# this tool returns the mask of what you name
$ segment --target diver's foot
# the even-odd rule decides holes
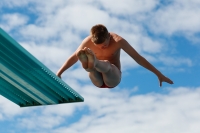
[[[78,59],[79,59],[82,64],[82,66],[84,69],[88,69],[88,58],[84,50],[80,50],[77,54]]]
[[[84,50],[87,56],[88,60],[88,69],[92,69],[90,70],[95,69],[95,67],[98,61],[96,58],[96,57],[92,50],[88,48],[84,48]]]

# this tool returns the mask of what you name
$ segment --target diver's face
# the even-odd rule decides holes
[[[95,46],[96,46],[101,49],[104,49],[108,47],[110,42],[110,39],[111,35],[109,34],[107,39],[102,43],[100,44],[95,44],[94,42]]]

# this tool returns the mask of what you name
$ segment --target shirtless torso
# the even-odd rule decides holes
[[[121,48],[120,44],[120,40],[122,40],[122,38],[118,35],[114,33],[110,33],[110,38],[108,46],[106,46],[106,47],[100,44],[101,45],[98,45],[94,44],[91,40],[91,36],[86,37],[82,44],[80,46],[77,50],[78,52],[80,49],[84,49],[84,47],[90,48],[93,52],[98,60],[107,60],[112,64],[113,64],[120,70],[121,70],[120,57],[120,52]]]

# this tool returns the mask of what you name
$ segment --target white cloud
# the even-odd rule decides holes
[[[55,31],[54,33],[54,29],[50,27],[46,27],[38,26],[33,24],[29,24],[29,25],[23,27],[20,32],[21,32],[24,38],[31,37],[33,38],[33,40],[38,41],[49,40],[47,39],[53,38],[56,33]]]
[[[112,1],[101,0],[97,2],[93,0],[81,1],[67,1],[63,0],[41,1],[26,1],[26,0],[14,2],[10,0],[4,0],[0,3],[0,7],[5,6],[12,8],[18,7],[26,9],[37,16],[31,23],[26,23],[33,18],[25,13],[17,13],[6,15],[1,19],[8,23],[6,30],[8,32],[12,29],[18,29],[14,34],[21,37],[15,39],[20,41],[22,45],[42,62],[55,72],[75,50],[81,42],[84,37],[89,34],[90,27],[97,23],[102,23],[106,25],[109,30],[117,33],[126,39],[135,49],[149,60],[153,62],[163,62],[165,66],[169,67],[192,66],[193,64],[192,60],[186,57],[171,57],[165,49],[168,45],[164,46],[163,42],[147,35],[147,29],[159,34],[170,35],[180,32],[193,36],[193,33],[199,32],[199,21],[198,12],[199,0],[194,0],[190,1],[186,0],[177,0],[170,5],[159,5],[163,8],[153,10],[160,4],[158,0],[144,0],[138,1],[134,0],[118,1]],[[22,109],[4,98],[0,96],[0,120],[3,121],[8,118],[13,125],[20,126],[22,131],[26,130],[32,132],[66,132],[75,133],[79,132],[86,133],[96,133],[109,132],[122,133],[120,132],[130,133],[134,132],[143,133],[149,132],[156,133],[170,133],[174,132],[179,133],[196,133],[200,131],[199,125],[200,123],[199,106],[200,95],[199,97],[200,88],[174,88],[163,94],[156,93],[152,93],[136,95],[129,95],[142,88],[135,87],[124,91],[125,89],[116,88],[112,90],[100,89],[93,86],[91,82],[87,85],[81,84],[80,80],[86,82],[90,80],[87,74],[81,67],[79,63],[77,68],[68,70],[62,77],[74,89],[86,99],[84,103],[67,104],[52,106],[38,107]],[[131,57],[122,52],[122,65],[124,70],[138,66]],[[69,123],[71,118],[77,118],[76,122]],[[80,111],[79,118],[75,117],[78,109]],[[17,119],[18,124],[10,119]],[[30,4],[30,8],[24,7]],[[144,28],[143,24],[149,26]],[[155,53],[157,57],[153,56]]]
[[[53,128],[57,126],[63,122],[64,118],[60,116],[39,116],[39,118],[36,114],[35,117],[33,114],[32,117],[19,119],[18,121],[19,123],[18,125],[24,128],[26,128],[30,130],[32,129],[36,129],[37,132],[37,129],[46,129]]]
[[[0,120],[11,119],[16,116],[19,115],[23,114],[21,113],[26,113],[27,109],[22,109],[17,105],[10,101],[4,97],[0,95]]]
[[[89,90],[94,92],[92,93],[88,92],[87,96],[86,105],[89,106],[91,111],[89,115],[84,115],[81,120],[73,124],[68,127],[62,127],[55,130],[56,133],[63,132],[70,132],[75,133],[79,132],[88,133],[96,132],[99,133],[103,132],[108,133],[118,133],[125,132],[129,133],[136,132],[143,133],[147,132],[154,133],[158,133],[163,132],[168,133],[172,132],[181,133],[196,133],[200,131],[198,124],[200,124],[200,120],[199,109],[200,105],[198,102],[200,98],[199,92],[200,92],[199,88],[188,89],[190,88],[179,87],[181,88],[172,88],[168,94],[162,94],[152,93],[141,95],[130,96],[125,92],[110,92],[106,90],[105,91]]]
[[[28,17],[25,15],[17,13],[13,13],[15,14],[5,14],[1,16],[1,20],[2,19],[0,22],[2,23],[1,25],[5,30],[9,31],[15,28],[17,28],[24,25],[28,22]]]
[[[88,73],[84,68],[83,70],[81,63],[78,61],[77,65],[78,63],[80,67],[77,68],[67,72],[66,73],[65,75],[70,75],[70,78],[74,78],[78,80],[85,81],[90,81],[90,79]]]
[[[122,50],[121,53],[121,58],[120,56],[121,62],[121,68],[122,72],[127,71],[125,70],[132,68],[140,66],[135,62],[136,61],[132,58],[126,53]]]
[[[24,0],[17,1],[7,0],[2,0],[0,4],[0,7],[11,7],[9,8],[15,7],[19,7],[27,5],[30,1]]]
[[[98,23],[104,23],[110,31],[113,31],[121,35],[141,54],[146,55],[148,54],[147,58],[151,61],[156,62],[155,58],[151,54],[156,54],[163,53],[163,49],[166,48],[160,40],[156,40],[147,35],[143,26],[137,22],[127,19],[121,19],[116,16],[110,15],[112,14],[123,15],[127,13],[136,16],[133,18],[138,18],[138,13],[147,18],[152,15],[154,16],[147,21],[145,18],[143,23],[151,22],[150,27],[157,31],[161,30],[162,33],[171,32],[170,34],[175,32],[182,28],[187,28],[193,30],[187,24],[182,26],[178,23],[184,23],[177,18],[178,24],[177,25],[169,19],[166,17],[173,17],[177,8],[179,12],[175,15],[188,14],[181,12],[192,7],[192,6],[197,7],[193,4],[197,1],[192,1],[191,6],[185,1],[176,1],[172,4],[158,10],[151,11],[160,3],[156,0],[147,1],[143,0],[139,2],[137,1],[131,1],[127,0],[126,2],[119,1],[113,5],[111,1],[105,1],[103,0],[96,3],[91,0],[85,2],[77,1],[66,2],[62,0],[58,1],[49,2],[45,1],[28,1],[35,4],[34,10],[28,9],[37,15],[35,23],[29,24],[26,25],[26,20],[30,19],[25,15],[17,13],[10,15],[13,16],[20,15],[25,18],[16,22],[9,19],[10,25],[21,25],[18,31],[20,37],[21,35],[20,41],[27,40],[21,44],[23,45],[40,60],[49,66],[53,66],[53,64],[58,64],[61,66],[64,61],[72,54],[81,42],[84,37],[80,35],[83,34],[88,35],[91,25]],[[128,68],[133,68],[137,66],[132,59],[122,52],[122,65],[125,71]],[[181,61],[177,62],[173,66],[180,64],[186,64],[189,66],[192,64],[189,58]],[[168,62],[175,62],[170,55],[164,55]],[[22,2],[21,7],[29,3]],[[160,57],[160,61],[162,62],[163,56],[156,55]],[[194,15],[189,15],[197,19],[199,18]],[[13,6],[20,6],[13,3]],[[150,15],[145,13],[150,11]],[[167,30],[162,30],[162,28],[167,28]],[[195,20],[194,26],[197,25]],[[105,6],[105,9],[100,8]],[[187,21],[191,21],[188,18]],[[165,63],[163,64],[167,65],[169,64]]]
[[[150,39],[152,38],[146,37],[142,37],[141,39],[142,43],[141,43],[143,51],[149,53],[158,53],[162,51],[162,44],[157,41]]]
[[[61,66],[65,61],[72,53],[72,51],[69,47],[69,50],[66,46],[66,48],[59,47],[58,45],[58,47],[50,45],[49,46],[47,45],[30,44],[25,43],[21,43],[23,47],[38,59],[44,64],[49,67],[52,67],[52,69],[57,67],[57,68]]]
[[[151,29],[153,31],[159,34],[164,34],[171,35],[179,33],[179,34],[182,33],[187,36],[189,34],[194,34],[200,31],[200,27],[199,22],[200,24],[200,19],[198,15],[200,13],[200,9],[199,8],[200,4],[198,0],[188,1],[190,0],[185,0],[179,1],[181,0],[175,0],[170,4],[166,6],[164,5],[160,8],[154,12],[153,11],[150,19],[150,22],[147,23]]]
[[[135,15],[137,13],[143,13],[151,11],[158,3],[158,0],[139,0],[141,1],[133,0],[127,0],[125,1],[121,0],[117,1],[113,0],[106,1],[108,0],[100,0],[103,7],[107,8],[105,9],[107,10],[113,14],[118,15]]]
[[[139,52],[151,60],[156,62],[156,59],[150,54],[159,54],[164,48],[163,44],[147,35],[146,30],[141,24],[132,20],[138,20],[143,21],[149,19],[149,14],[154,16],[149,20],[142,23],[148,23],[152,31],[163,34],[171,35],[177,32],[183,31],[194,32],[199,32],[198,25],[199,20],[193,14],[198,10],[195,6],[194,10],[186,6],[180,7],[178,3],[158,10],[152,13],[151,12],[158,4],[158,0],[144,1],[103,1],[94,4],[93,1],[82,2],[80,1],[71,3],[62,1],[37,1],[33,12],[33,7],[29,9],[38,16],[31,25],[26,22],[32,18],[25,15],[13,14],[3,19],[9,22],[9,27],[15,28],[19,28],[19,35],[22,35],[21,44],[36,57],[46,65],[52,68],[60,66],[73,52],[78,46],[83,38],[82,34],[89,34],[90,27],[97,23],[102,23],[106,25],[110,31],[116,32],[124,37]],[[171,132],[175,131],[183,133],[186,132],[196,132],[189,129],[194,126],[199,131],[198,125],[199,116],[197,112],[199,111],[198,104],[199,96],[194,94],[199,93],[199,88],[193,90],[181,88],[177,89],[178,91],[171,90],[169,94],[149,94],[130,96],[130,92],[109,90],[105,89],[98,89],[93,86],[85,86],[78,84],[78,80],[86,81],[90,80],[87,74],[82,68],[76,68],[65,73],[64,78],[72,87],[85,97],[85,102],[81,104],[51,106],[40,109],[29,109],[31,116],[27,114],[23,115],[23,118],[19,118],[18,121],[27,126],[28,130],[34,130],[37,126],[41,131],[54,129],[55,132],[84,132],[88,133],[93,132],[140,132]],[[158,60],[168,66],[182,66],[180,65],[192,66],[192,61],[187,58],[173,58],[169,56],[162,56],[158,55]],[[1,103],[3,108],[0,114],[2,121],[11,114],[11,118],[17,116],[22,116],[22,111],[18,108],[8,107],[10,102]],[[61,125],[77,110],[85,107],[89,108],[89,114],[85,114],[81,115],[80,121],[65,126]],[[124,68],[139,66],[132,59],[122,52],[122,63]],[[120,19],[120,15],[129,16],[131,19]],[[20,6],[15,3],[9,6]],[[29,3],[21,2],[24,5]],[[130,89],[134,91],[138,89]]]
[[[80,30],[85,31],[89,33],[90,27],[98,23],[100,23],[104,24],[109,23],[109,20],[110,18],[107,12],[105,11],[100,10],[90,5],[76,5],[68,7],[67,6],[66,10],[62,10],[66,13],[65,15],[68,22],[75,28]]]
[[[38,13],[40,14],[36,22],[44,25],[60,27],[62,29],[64,25],[72,26],[76,29],[82,30],[86,32],[90,29],[91,25],[93,25],[97,23],[101,23],[105,24],[109,27],[118,27],[123,20],[118,18],[118,15],[122,15],[125,16],[129,15],[130,25],[139,25],[132,20],[138,20],[148,25],[151,29],[153,31],[160,33],[171,35],[178,32],[190,33],[199,32],[199,21],[198,12],[200,11],[198,7],[199,3],[198,0],[194,0],[190,1],[186,0],[180,1],[181,0],[176,0],[167,5],[163,5],[157,0],[144,0],[138,1],[134,0],[118,1],[119,2],[111,1],[107,1],[103,0],[97,1],[90,0],[82,2],[83,1],[63,1],[63,0],[47,2],[48,1],[33,1],[31,0],[27,2],[26,1],[18,2],[11,2],[3,1],[3,5],[23,6],[33,2],[35,7],[33,11],[32,7],[28,10],[37,14]],[[162,8],[154,10],[157,6]],[[141,16],[144,18],[140,20]],[[124,23],[120,25],[121,27]],[[115,16],[110,15],[114,14]]]
[[[66,104],[50,106],[36,107],[29,108],[24,114],[23,109],[18,107],[18,111],[13,111],[15,105],[13,103],[11,107],[4,106],[10,104],[9,101],[0,103],[4,110],[0,115],[7,116],[14,113],[11,117],[15,117],[24,116],[17,119],[18,124],[15,126],[20,126],[22,130],[26,130],[29,132],[46,132],[44,131],[59,133],[66,132],[77,133],[81,131],[83,133],[90,133],[95,132],[99,133],[106,132],[104,133],[111,132],[119,133],[123,132],[132,133],[133,131],[141,133],[149,132],[156,133],[164,132],[169,133],[176,131],[176,133],[196,133],[200,131],[199,125],[200,123],[200,117],[199,113],[200,105],[198,101],[200,100],[200,88],[178,87],[180,88],[167,88],[163,90],[163,94],[158,93],[134,94],[140,88],[136,87],[128,89],[115,88],[111,90],[105,89],[100,89],[89,85],[85,86],[71,82],[69,84],[85,98],[85,102],[83,103]],[[77,109],[81,113],[75,122],[70,123],[70,119],[76,118]],[[85,112],[85,108],[89,109]]]
[[[191,67],[193,64],[191,60],[189,58],[175,57],[172,58],[172,57],[161,56],[157,58],[163,63],[168,66],[181,66],[185,65]]]
[[[28,10],[36,14],[36,20],[32,21],[35,23],[28,24],[24,24],[18,31],[19,36],[21,36],[20,40],[24,46],[40,60],[49,66],[55,64],[61,65],[61,62],[66,60],[76,49],[81,42],[83,38],[82,34],[87,35],[89,34],[89,31],[92,25],[99,23],[103,23],[108,27],[109,31],[113,31],[124,37],[140,54],[147,53],[151,54],[160,53],[163,49],[163,44],[157,40],[153,39],[146,34],[144,27],[140,24],[134,21],[129,21],[125,19],[121,19],[116,16],[110,15],[113,14],[122,15],[126,12],[133,15],[138,13],[150,11],[155,8],[159,1],[155,0],[147,1],[143,0],[139,2],[137,1],[128,1],[124,2],[120,1],[113,5],[112,2],[100,1],[94,4],[94,1],[90,0],[83,2],[68,2],[61,0],[59,1],[51,1],[53,2],[41,1],[43,2],[35,1],[36,2],[30,1],[30,2],[35,4],[35,8],[32,7]],[[125,70],[127,68],[132,68],[138,66],[131,61],[132,59],[128,57],[128,59],[126,54],[122,54],[122,62]],[[105,10],[100,8],[105,6]],[[134,10],[132,9],[134,4]],[[151,56],[147,56],[152,58]]]

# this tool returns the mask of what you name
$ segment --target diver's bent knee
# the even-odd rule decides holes
[[[112,69],[112,63],[111,65],[110,61],[106,60],[102,60],[105,62],[109,64],[108,67],[108,71],[106,72],[108,72],[112,71],[113,67]]]

